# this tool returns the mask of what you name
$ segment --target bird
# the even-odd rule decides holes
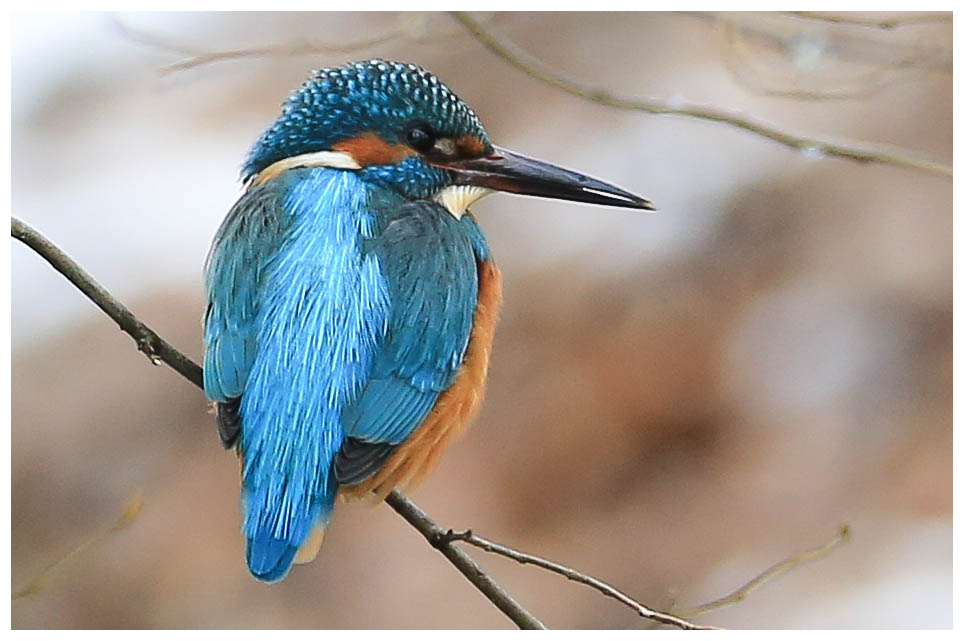
[[[253,577],[268,584],[284,579],[293,564],[312,562],[319,552],[337,497],[381,500],[395,487],[407,487],[425,477],[451,439],[466,427],[480,407],[502,295],[502,279],[480,227],[468,208],[485,195],[497,191],[633,209],[653,209],[650,202],[616,186],[493,145],[476,112],[434,75],[417,65],[376,59],[316,71],[287,99],[278,118],[253,145],[242,168],[243,193],[218,228],[205,264],[204,391],[215,410],[219,437],[225,449],[236,449],[241,462],[241,498],[246,564]]]

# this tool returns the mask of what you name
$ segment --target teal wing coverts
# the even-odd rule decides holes
[[[397,210],[383,232],[367,244],[367,250],[377,256],[389,286],[392,303],[387,332],[373,363],[369,378],[359,398],[344,410],[342,420],[346,441],[335,463],[335,474],[341,484],[356,484],[374,474],[395,448],[421,424],[442,392],[451,386],[460,367],[470,336],[478,292],[478,262],[486,249],[477,228],[471,219],[456,220],[439,204],[419,200]]]
[[[395,448],[420,425],[440,395],[455,380],[468,342],[478,293],[477,261],[487,259],[486,245],[471,215],[457,220],[438,204],[422,201],[409,203],[361,180],[350,172],[325,169],[296,169],[249,190],[229,214],[218,233],[207,266],[208,305],[205,320],[205,388],[208,398],[219,403],[219,424],[225,444],[237,443],[243,459],[243,499],[248,568],[264,581],[281,580],[313,527],[328,524],[339,484],[359,483],[377,471]]]

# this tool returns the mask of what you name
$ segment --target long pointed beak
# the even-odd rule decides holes
[[[494,146],[492,155],[476,159],[462,160],[439,165],[452,172],[455,178],[455,184],[478,186],[506,192],[633,209],[655,210],[649,201],[615,186],[576,172]]]

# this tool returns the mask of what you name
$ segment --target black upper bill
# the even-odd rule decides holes
[[[460,160],[442,165],[454,174],[455,184],[475,185],[506,192],[618,207],[649,210],[655,209],[649,201],[613,185],[595,179],[582,174],[496,147],[493,154],[481,158]]]

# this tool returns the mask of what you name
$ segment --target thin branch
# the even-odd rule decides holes
[[[57,271],[63,275],[134,339],[139,350],[145,354],[155,366],[164,362],[197,386],[203,388],[203,375],[201,367],[195,363],[161,338],[97,282],[90,274],[41,234],[17,218],[11,217],[11,227],[12,237],[17,238],[43,257]]]
[[[527,611],[502,588],[490,578],[476,562],[461,550],[451,544],[447,537],[448,530],[441,528],[413,503],[398,491],[392,491],[384,500],[410,524],[417,529],[430,544],[441,553],[474,585],[521,629],[546,629],[544,624]]]
[[[368,50],[398,40],[406,40],[419,43],[441,42],[456,37],[464,37],[464,30],[456,28],[430,30],[428,26],[431,15],[409,12],[403,12],[395,26],[378,36],[337,44],[332,44],[309,41],[296,41],[291,43],[218,51],[205,51],[192,48],[154,33],[133,27],[112,16],[113,26],[121,35],[134,42],[186,57],[186,59],[161,67],[160,73],[167,74],[218,62],[248,58],[269,57],[289,57],[302,55],[347,54]]]
[[[754,121],[732,113],[701,106],[682,104],[670,104],[660,101],[621,96],[551,72],[541,61],[509,42],[498,38],[467,13],[455,11],[454,16],[483,44],[492,52],[524,73],[568,93],[587,100],[619,109],[641,111],[654,114],[676,115],[725,124],[756,134],[808,155],[844,158],[861,162],[886,164],[915,169],[943,176],[952,176],[951,165],[920,156],[917,152],[895,146],[874,144],[858,141],[834,141],[789,133],[775,127]]]
[[[716,628],[696,624],[674,615],[653,609],[637,601],[609,584],[571,568],[540,557],[516,550],[473,534],[471,530],[457,532],[450,530],[442,535],[445,542],[457,541],[466,543],[478,548],[513,560],[521,564],[531,564],[562,576],[572,581],[592,587],[604,595],[620,602],[632,609],[641,617],[662,624],[669,625],[688,630],[703,630]]]
[[[101,286],[73,260],[41,234],[16,218],[11,218],[12,236],[23,242],[46,260],[108,315],[117,322],[121,329],[134,338],[140,350],[148,354],[153,364],[166,363],[190,382],[203,389],[203,376],[201,367],[167,343],[140,321],[122,304]],[[446,532],[400,492],[394,491],[385,499],[387,503],[448,558],[452,564],[502,612],[522,629],[545,629],[544,625],[510,596],[505,590],[491,579],[471,558],[452,545],[438,542],[437,534]],[[34,585],[42,585],[42,579],[78,550],[76,550],[40,575],[40,584],[36,580],[20,591],[23,596],[35,593]],[[89,546],[90,541],[77,549]]]
[[[851,536],[851,527],[845,523],[831,540],[820,546],[789,557],[765,570],[745,583],[729,594],[725,596],[684,611],[679,615],[689,618],[694,618],[703,614],[723,608],[745,600],[749,594],[774,579],[803,564],[821,559],[830,554],[835,548],[849,540]]]
[[[50,564],[22,588],[12,593],[12,601],[36,595],[45,589],[54,573],[66,563],[91,547],[103,542],[114,533],[131,525],[138,517],[143,506],[143,494],[137,493],[126,503],[120,517],[116,521],[79,544],[64,556]]]
[[[948,12],[931,12],[900,15],[884,19],[869,18],[851,15],[842,15],[823,12],[795,11],[788,11],[787,14],[797,17],[815,21],[876,28],[889,30],[902,26],[917,24],[953,22],[953,14]]]
[[[281,57],[318,54],[346,54],[367,50],[405,36],[411,27],[404,23],[380,35],[362,40],[340,44],[331,44],[303,41],[298,41],[288,44],[209,52],[193,49],[164,38],[153,33],[137,29],[119,20],[113,19],[114,26],[123,36],[135,42],[173,53],[189,56],[185,59],[165,66],[160,69],[161,73],[167,74],[217,62],[247,58],[276,56]]]

